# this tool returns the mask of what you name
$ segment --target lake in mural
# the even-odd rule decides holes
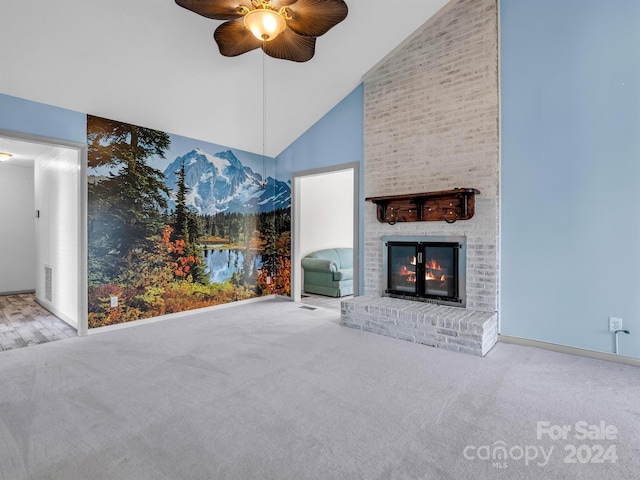
[[[262,259],[260,254],[234,249],[215,249],[211,250],[204,250],[203,255],[204,268],[210,282],[215,283],[222,283],[232,279],[234,276],[244,272],[245,267],[248,263],[248,275],[253,276],[257,274],[262,267]]]

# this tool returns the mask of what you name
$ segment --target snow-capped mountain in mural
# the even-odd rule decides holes
[[[188,189],[187,204],[191,206],[200,214],[264,212],[272,211],[279,208],[286,208],[290,206],[291,191],[288,184],[268,176],[263,189],[263,176],[255,172],[249,167],[243,165],[230,150],[219,152],[212,155],[200,149],[195,149],[182,156],[175,159],[163,172],[166,178],[166,183],[173,193],[177,190],[177,173],[180,169],[183,161],[185,165],[185,182]],[[175,208],[173,197],[169,203],[170,208]]]

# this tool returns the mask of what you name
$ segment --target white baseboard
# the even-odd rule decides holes
[[[533,347],[552,351],[556,352],[602,360],[636,366],[640,366],[640,359],[603,352],[594,351],[580,348],[540,341],[500,334],[497,341],[506,343]]]
[[[34,294],[35,292],[35,290],[17,290],[19,291],[14,291],[0,292],[0,296],[16,295],[23,294]]]
[[[278,294],[272,296],[278,299],[289,301],[293,301],[293,298],[290,296],[286,296]]]
[[[35,296],[35,301],[44,308],[46,309],[61,320],[68,324],[70,326],[78,331],[78,326],[76,322],[66,315],[58,310],[50,303]]]

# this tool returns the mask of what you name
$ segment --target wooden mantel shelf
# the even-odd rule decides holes
[[[475,196],[481,192],[475,188],[456,188],[452,190],[390,196],[370,197],[365,200],[377,204],[377,218],[379,222],[393,224],[400,222],[431,221],[445,221],[450,224],[458,220],[468,220],[474,216]]]

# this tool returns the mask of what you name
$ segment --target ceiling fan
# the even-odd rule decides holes
[[[314,56],[316,38],[322,35],[346,18],[349,9],[343,0],[175,0],[178,5],[208,18],[227,21],[215,29],[214,36],[222,55],[230,57],[241,55],[260,47],[268,56],[299,62],[306,62]]]

